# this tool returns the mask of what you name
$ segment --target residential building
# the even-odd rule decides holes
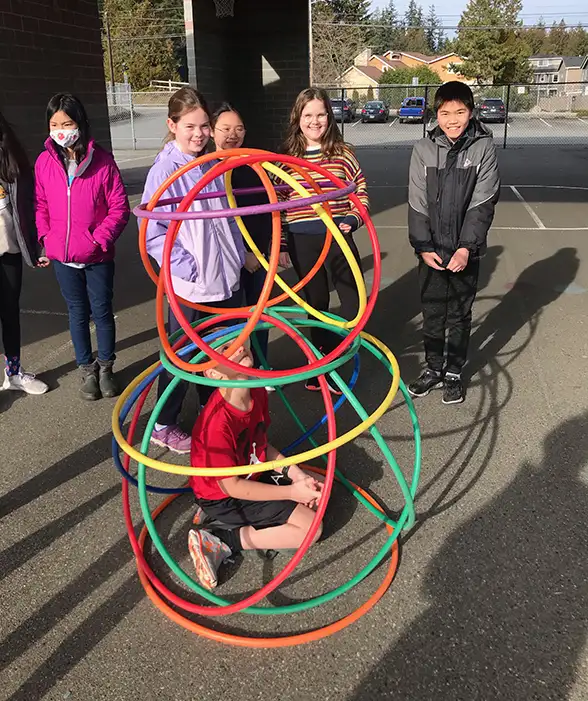
[[[545,96],[553,96],[583,93],[581,86],[568,84],[583,80],[582,66],[585,61],[584,57],[555,56],[546,54],[538,54],[530,57],[529,61],[533,74],[532,82],[539,85],[538,94]]]
[[[381,55],[371,53],[368,48],[355,57],[354,64],[340,75],[340,85],[351,90],[356,89],[365,96],[366,90],[371,87],[375,98],[377,97],[382,74],[386,71],[407,68],[412,68],[425,65],[437,73],[443,82],[450,80],[461,80],[468,82],[458,73],[454,72],[453,67],[462,63],[463,59],[455,53],[450,53],[440,56],[429,56],[414,52],[400,52],[390,50]]]
[[[583,60],[583,62],[581,66],[581,80],[586,83],[588,83],[588,56],[586,56]],[[585,94],[588,94],[588,88],[586,91],[585,89]]]
[[[560,93],[562,87],[565,94],[579,94],[583,92],[583,86],[579,84],[582,80],[582,65],[585,59],[584,57],[562,57],[562,62],[560,66],[559,75]]]
[[[447,54],[435,56],[430,56],[415,52],[409,52],[389,50],[383,54],[382,58],[394,61],[399,61],[406,66],[412,68],[422,66],[426,66],[439,75],[443,83],[452,80],[461,80],[468,83],[454,68],[463,62],[463,58],[453,52]]]

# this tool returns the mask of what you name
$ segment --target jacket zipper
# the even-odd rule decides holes
[[[66,232],[65,255],[65,262],[69,262],[68,259],[68,254],[69,244],[71,225],[71,186],[68,178],[67,195],[67,228]]]

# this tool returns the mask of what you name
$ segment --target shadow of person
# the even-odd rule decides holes
[[[588,541],[585,536],[585,513],[588,496],[588,410],[556,427],[545,439],[543,460],[537,465],[523,463],[511,483],[449,538],[429,566],[424,588],[431,601],[429,608],[403,634],[375,668],[368,673],[353,697],[353,701],[372,701],[389,698],[446,701],[542,700],[569,699],[586,639],[588,619]]]
[[[501,351],[523,326],[531,322],[536,321],[543,309],[555,301],[575,279],[579,266],[576,248],[566,247],[559,250],[551,256],[533,263],[522,272],[512,287],[484,319],[472,335],[470,341],[470,360],[463,371],[466,380],[472,377]]]
[[[493,245],[488,247],[486,253],[481,261],[478,280],[478,291],[485,289],[488,285],[497,267],[501,255],[504,251],[504,247],[500,245]]]

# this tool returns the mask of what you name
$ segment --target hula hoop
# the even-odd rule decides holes
[[[150,201],[134,210],[141,221],[139,239],[142,261],[156,288],[156,321],[161,344],[160,359],[131,382],[116,402],[112,420],[114,462],[122,477],[123,509],[126,528],[136,558],[140,581],[150,599],[167,617],[203,637],[222,642],[249,647],[284,647],[320,639],[343,629],[368,612],[383,595],[394,578],[398,562],[398,535],[415,522],[414,500],[420,473],[421,447],[420,431],[414,407],[400,376],[397,360],[387,346],[364,330],[377,299],[381,277],[381,259],[376,230],[364,206],[354,192],[354,183],[341,180],[322,167],[297,158],[258,150],[234,149],[198,157],[175,172],[157,189]],[[160,411],[179,382],[184,381],[216,387],[274,387],[302,433],[284,450],[286,457],[255,465],[239,465],[223,469],[223,477],[272,470],[321,457],[327,464],[326,470],[304,466],[326,475],[321,501],[301,545],[277,575],[257,591],[238,602],[230,602],[203,588],[174,561],[157,531],[155,520],[179,495],[191,491],[188,486],[158,487],[147,483],[147,468],[170,474],[216,476],[218,468],[179,465],[156,460],[147,455],[152,433]],[[267,274],[257,305],[250,307],[220,308],[186,300],[175,293],[170,257],[182,220],[234,217],[243,237]],[[350,581],[314,598],[281,607],[258,606],[259,602],[283,583],[304,557],[321,524],[335,479],[387,527],[388,537],[375,556]],[[390,562],[384,579],[375,592],[353,612],[329,625],[299,634],[274,638],[241,636],[215,631],[182,615],[173,606],[195,615],[223,617],[240,611],[263,616],[304,611],[339,597],[361,582],[391,553]],[[336,469],[336,450],[368,429],[392,471],[405,501],[396,521],[389,517],[378,501]],[[310,205],[327,230],[321,253],[308,274],[291,288],[277,273],[280,244],[280,211]],[[311,307],[298,293],[322,266],[335,238],[354,276],[359,301],[356,315],[351,321]],[[264,359],[261,368],[245,368],[229,358],[256,330],[277,328],[301,350],[308,363],[279,371],[269,370]],[[399,389],[407,402],[416,448],[410,485],[375,424],[391,405]],[[359,265],[347,241],[334,222],[328,201],[347,196],[366,224],[374,258],[373,284],[368,296]],[[393,376],[382,402],[369,415],[353,393],[359,373],[359,349],[366,348]],[[307,430],[280,388],[316,376],[325,406],[325,415]],[[144,556],[148,536],[171,571],[208,603],[193,603],[175,594],[157,577]],[[269,204],[238,208],[235,196],[244,190],[232,188],[231,173],[235,167],[252,167],[263,187],[246,189],[268,193]],[[241,217],[264,212],[272,214],[272,239],[268,259],[258,250]],[[169,221],[159,277],[155,272],[147,254],[146,239],[148,219]],[[174,376],[151,411],[138,451],[132,445],[143,407],[155,380],[165,369]],[[170,185],[191,169],[221,157],[220,161],[212,165],[184,198],[161,199]],[[301,334],[306,327],[325,328],[341,337],[337,346],[325,356]],[[346,400],[356,412],[359,423],[338,437],[334,413]],[[137,485],[144,525],[138,538],[135,533],[130,504],[129,484]],[[230,208],[204,211],[188,211],[195,200],[205,200],[226,195]],[[222,365],[239,373],[245,380],[217,380],[195,373]],[[181,328],[168,338],[165,330],[164,303],[165,297]],[[210,315],[188,324],[181,304]],[[340,377],[337,370],[353,358],[355,367],[348,385]],[[167,498],[153,510],[149,504],[149,493],[168,494]],[[333,404],[325,375],[340,389],[342,396]],[[276,192],[286,189],[297,194],[298,199],[280,203]],[[327,427],[327,441],[319,445],[312,435],[325,423]],[[224,174],[225,191],[204,190],[217,178]],[[179,205],[173,213],[154,211],[163,204]],[[289,454],[307,440],[312,447],[295,455]],[[315,178],[317,174],[333,189],[325,191]],[[130,473],[131,460],[138,462],[137,479]],[[124,422],[133,410],[126,438],[123,434]],[[271,299],[274,282],[283,292]],[[298,306],[279,306],[288,297]],[[223,329],[209,332],[222,319]],[[273,184],[270,175],[284,184]],[[294,171],[305,184],[291,176]]]

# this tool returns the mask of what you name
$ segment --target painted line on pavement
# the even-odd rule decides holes
[[[21,313],[25,314],[38,315],[61,316],[67,317],[69,313],[63,312],[54,311],[46,310],[22,309]]]
[[[578,121],[579,121],[587,125],[588,125],[588,121],[584,119],[577,117]]]
[[[547,189],[570,190],[588,191],[588,186],[556,185],[523,184],[519,184],[515,187],[523,189]],[[368,187],[371,189],[378,188],[407,188],[409,185],[389,184],[376,184],[368,183]],[[511,188],[511,185],[503,184],[502,183],[501,188]]]
[[[355,125],[356,127],[358,123],[359,125],[360,120],[357,120],[357,121],[351,124],[350,127],[351,128],[355,127]]]
[[[117,163],[117,164],[126,163],[145,160],[150,159],[152,162],[155,157],[155,154],[148,154],[150,155],[145,155],[140,157],[125,159],[117,160],[115,155],[115,159]]]
[[[398,117],[394,118],[392,122],[388,125],[391,127],[395,124],[398,118],[396,118]]]
[[[530,205],[526,201],[515,186],[511,184],[510,188],[517,198],[522,204],[527,212],[536,223],[540,229],[545,229],[545,226],[539,217]]]
[[[542,118],[539,118],[539,121],[543,122],[546,125],[551,128],[553,128],[553,125],[549,124],[547,121]]]
[[[522,231],[533,232],[537,231],[548,232],[556,231],[561,232],[569,232],[588,231],[588,227],[519,227],[497,226],[492,226],[490,230],[507,231]],[[408,229],[408,225],[381,225],[375,224],[376,229],[385,229],[404,230]]]

